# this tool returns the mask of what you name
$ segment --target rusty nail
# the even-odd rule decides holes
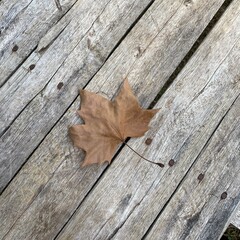
[[[16,45],[12,48],[12,52],[16,52],[17,51],[19,47]]]
[[[57,86],[57,89],[60,90],[63,86],[64,85],[63,82],[59,82]]]
[[[172,159],[171,159],[168,164],[171,168],[175,163],[176,162]]]
[[[145,142],[146,145],[150,145],[152,143],[152,139],[151,138],[147,138]]]
[[[227,192],[223,192],[221,195],[221,199],[226,199],[227,197]]]
[[[202,173],[200,174],[199,174],[198,178],[199,182],[203,180],[204,176],[204,174]]]
[[[35,68],[35,64],[31,64],[29,67],[30,70],[33,70]]]

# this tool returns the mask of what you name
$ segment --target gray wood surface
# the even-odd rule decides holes
[[[83,87],[97,70],[101,64],[93,56],[95,51],[87,49],[87,37],[82,41],[79,47],[75,49],[67,63],[62,64],[57,73],[53,73],[54,76],[41,92],[41,81],[44,85],[49,74],[51,77],[52,66],[53,53],[56,47],[49,49],[50,53],[46,53],[48,57],[44,58],[39,66],[39,70],[35,69],[30,73],[31,76],[25,78],[18,93],[16,98],[13,98],[15,104],[5,104],[1,105],[4,110],[1,116],[2,124],[6,124],[13,113],[21,110],[16,107],[22,105],[31,98],[32,91],[40,91],[29,104],[25,106],[21,113],[1,138],[1,149],[0,153],[1,165],[1,190],[3,188],[19,168],[22,165],[63,113],[77,94],[77,89]],[[130,51],[129,57],[132,62],[127,62],[124,58],[121,61],[126,64],[121,67],[122,71],[117,71],[121,78],[126,74],[125,70],[129,71],[130,63],[133,64],[137,58],[138,62],[138,69],[145,69],[148,71],[155,63],[153,58],[145,68],[141,65],[140,56],[157,34],[158,36],[157,40],[165,46],[162,50],[154,53],[159,56],[164,71],[167,66],[171,68],[163,72],[163,80],[159,88],[155,88],[156,93],[160,88],[189,49],[223,1],[218,1],[210,6],[206,2],[201,3],[203,8],[198,1],[193,6],[189,5],[187,6],[178,2],[169,2],[167,7],[161,6],[166,15],[162,14],[162,20],[156,14],[155,18],[160,27],[161,33],[158,35],[158,30],[151,20],[150,25],[147,30],[142,31],[146,23],[141,22],[141,35],[134,38],[135,42],[129,42],[128,51]],[[99,25],[98,21],[92,27],[100,32],[98,36],[93,35],[90,40],[95,42],[97,47],[107,39],[99,37],[108,33],[109,43],[112,47],[114,41],[110,37],[109,28],[107,24]],[[181,4],[181,10],[169,24],[165,27],[166,22],[168,21]],[[81,67],[75,65],[76,59],[80,58],[84,54]],[[110,10],[106,8],[101,17],[106,20]],[[57,88],[58,83],[63,81],[65,87],[60,92]],[[164,56],[164,49],[172,49],[171,55]],[[122,21],[123,16],[119,19],[115,16],[121,24],[125,24],[129,19]],[[203,15],[205,20],[195,27],[199,20]],[[192,17],[193,9],[199,9],[197,14]],[[119,37],[123,32],[116,34],[116,27],[112,35],[115,37],[114,33]],[[32,79],[36,79],[38,84],[30,84]],[[159,44],[157,41],[151,47],[157,48]],[[178,39],[180,29],[183,29],[181,34],[182,38]],[[137,10],[143,4],[142,0],[140,6],[135,5]],[[65,37],[63,40],[57,40],[66,44]],[[186,19],[190,20],[186,29]],[[142,71],[143,77],[149,77]],[[64,52],[60,46],[59,51]],[[150,16],[153,20],[154,13]],[[110,51],[106,46],[105,51]],[[188,14],[188,18],[183,14]],[[13,94],[8,94],[11,98]],[[110,3],[108,8],[111,9]],[[205,10],[209,8],[209,12]],[[165,41],[169,38],[169,42]],[[88,67],[84,67],[87,63]],[[120,54],[119,58],[123,57]],[[8,159],[11,159],[10,164]],[[178,51],[177,55],[174,54]],[[125,56],[128,52],[125,52]],[[120,60],[116,58],[116,61]]]
[[[106,0],[102,1],[93,1],[78,1],[73,9],[56,25],[40,40],[37,52],[33,52],[25,62],[23,68],[19,68],[17,72],[11,77],[6,85],[1,88],[0,92],[1,110],[2,114],[1,119],[1,133],[7,128],[18,115],[31,101],[42,93],[41,97],[47,89],[57,77],[59,83],[64,77],[70,80],[76,75],[80,74],[84,66],[89,64],[89,71],[95,67],[99,68],[118,41],[123,35],[144,9],[151,1],[146,0],[139,2],[129,1],[121,5],[121,12],[113,1]],[[37,66],[31,71],[27,68],[33,63]],[[74,64],[74,60],[78,61],[78,65]],[[83,80],[83,86],[88,82]],[[69,73],[65,68],[70,68]],[[89,81],[91,75],[86,79]]]
[[[24,163],[30,155],[67,109],[72,102],[78,95],[78,89],[83,88],[103,64],[109,54],[131,25],[138,17],[151,1],[150,0],[122,1],[119,7],[114,0],[93,1],[78,1],[68,13],[72,18],[60,35],[53,42],[49,39],[54,36],[53,31],[40,42],[41,48],[46,45],[46,42],[51,42],[50,46],[42,53],[36,52],[30,55],[26,61],[33,61],[37,65],[33,70],[26,73],[24,66],[17,71],[8,82],[0,89],[0,129],[5,133],[1,136],[0,143],[0,192]],[[61,81],[64,85],[60,90],[57,86]],[[58,34],[59,32],[59,27],[55,27]]]
[[[218,143],[215,149],[219,150],[219,157],[224,153],[222,161],[234,160],[230,163],[223,165],[219,164],[219,171],[216,175],[221,174],[221,168],[226,169],[221,179],[215,178],[210,190],[211,182],[204,179],[202,191],[211,192],[218,197],[211,196],[210,206],[213,202],[219,215],[209,212],[211,221],[201,229],[201,223],[194,226],[201,235],[202,239],[216,239],[221,227],[224,227],[224,221],[220,224],[224,217],[230,216],[240,197],[238,184],[239,156],[239,102],[240,84],[239,77],[240,69],[235,67],[236,62],[239,62],[239,39],[240,35],[239,26],[240,21],[239,12],[240,8],[239,3],[236,1],[221,20],[180,75],[156,105],[162,109],[152,123],[152,129],[146,134],[145,138],[130,141],[130,145],[149,159],[161,159],[167,163],[172,157],[176,162],[175,167],[167,167],[162,170],[142,161],[129,150],[125,148],[103,176],[101,180],[80,206],[71,220],[62,232],[58,239],[141,239],[161,211],[168,202],[179,183],[184,177],[200,154],[209,144],[208,139],[212,136],[227,113],[232,109],[227,119],[231,119],[229,128],[231,132],[227,132],[226,121],[218,133],[223,137],[229,137],[223,152],[219,148],[224,147],[224,142],[216,136]],[[225,191],[229,192],[230,201],[218,205],[220,194]],[[194,200],[189,195],[189,214],[188,219],[195,216],[190,214],[192,208],[200,209],[202,205],[195,205]],[[202,168],[198,169],[196,177],[187,180],[195,184],[198,175],[209,166],[201,162]],[[153,137],[153,143],[148,147],[144,147],[144,142],[147,137]],[[215,238],[213,229],[210,227],[219,224]],[[231,175],[232,178],[229,187],[226,181]],[[215,192],[216,184],[220,190]],[[191,230],[191,219],[188,228]],[[225,176],[232,171],[229,177]],[[196,214],[195,221],[199,219]],[[211,170],[209,176],[205,176],[211,178]],[[187,231],[184,236],[188,236]]]
[[[205,148],[196,159],[193,166],[163,211],[158,217],[156,222],[146,238],[146,240],[160,239],[173,240],[171,239],[186,240],[210,240],[219,239],[222,234],[222,230],[228,226],[228,221],[237,204],[240,202],[240,173],[239,175],[240,164],[240,96],[239,96],[226,115]],[[197,179],[200,173],[205,174],[202,182]],[[221,199],[223,192],[227,192],[227,198]]]
[[[59,21],[64,14],[73,6],[76,0],[65,0],[61,1],[62,9],[60,12],[53,0],[45,0],[41,1],[31,0],[2,0],[0,3],[0,32],[1,30],[0,39],[0,86],[2,86],[12,74],[26,58],[37,46],[38,42],[55,23]],[[17,51],[11,51],[16,44],[18,47]],[[30,66],[31,62],[26,65],[26,69]]]
[[[239,205],[235,211],[230,221],[231,225],[232,224],[239,229],[240,229],[240,202]]]
[[[45,239],[52,239],[63,225],[74,212],[106,167],[93,166],[85,169],[79,169],[79,163],[83,156],[81,151],[72,148],[71,143],[66,141],[67,137],[66,129],[69,124],[78,122],[75,112],[79,105],[79,100],[76,100],[60,121],[52,130],[0,197],[2,205],[1,215],[2,228],[0,232],[6,234],[6,239],[30,239],[34,238]],[[152,123],[153,130],[149,132],[149,136],[155,136],[152,147],[146,148],[143,143],[145,139],[131,140],[130,143],[141,153],[152,159],[161,158],[167,163],[170,158],[179,155],[183,150],[184,154],[192,154],[191,162],[201,149],[221,118],[226,112],[236,97],[239,85],[235,80],[236,69],[231,78],[234,83],[230,84],[226,78],[221,85],[216,84],[216,71],[233,47],[235,39],[231,33],[237,29],[237,24],[228,14],[218,27],[212,38],[217,44],[213,47],[206,43],[203,50],[191,62],[190,66],[179,76],[178,80],[159,103],[162,110],[156,121]],[[106,63],[86,88],[95,92],[102,91],[111,98],[115,93],[123,78],[127,75],[132,86],[142,105],[147,107],[156,94],[194,42],[220,5],[221,1],[210,4],[206,1],[196,1],[191,4],[180,4],[180,2],[172,1],[174,7],[170,8],[166,3],[156,1]],[[168,168],[162,170],[143,162],[127,149],[125,149],[105,173],[99,184],[94,188],[96,205],[90,206],[89,211],[94,207],[100,206],[99,214],[86,216],[86,222],[83,226],[83,235],[87,231],[85,227],[88,221],[95,224],[88,233],[95,232],[97,238],[105,235],[111,235],[126,221],[140,204],[146,194],[153,192],[150,186],[157,186],[162,177],[166,178],[172,170]],[[110,193],[114,193],[111,198],[112,202],[108,209],[101,209],[103,198],[108,199]],[[166,196],[164,201],[168,199],[177,182],[171,179],[172,187],[166,191]],[[82,212],[92,201],[89,195],[80,208]],[[111,176],[109,184],[105,186],[110,192],[106,193],[100,186]],[[154,214],[150,213],[151,217],[142,231],[146,231],[154,218]],[[180,168],[183,174],[189,168],[181,161]],[[135,232],[141,235],[143,225],[138,225]],[[100,224],[104,224],[102,233],[96,231]],[[212,97],[211,105],[207,106],[208,96]],[[202,95],[201,91],[205,85],[207,91]],[[224,97],[218,94],[225,89]],[[72,224],[66,228],[66,236]],[[198,150],[192,147],[199,143]],[[227,44],[226,48],[221,48],[221,44]],[[79,232],[75,231],[71,233],[76,236]],[[176,124],[176,129],[172,129],[172,124]],[[230,14],[236,14],[232,8]],[[220,104],[226,99],[226,105]],[[230,32],[229,25],[234,25]],[[105,216],[102,211],[109,211]],[[110,221],[105,218],[111,215]],[[208,80],[214,84],[208,85]],[[96,200],[98,194],[102,197]],[[147,210],[141,206],[142,211]],[[77,221],[72,221],[73,226]]]

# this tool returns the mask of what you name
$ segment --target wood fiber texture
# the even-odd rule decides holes
[[[150,123],[150,129],[143,137],[129,140],[128,144],[140,154],[156,162],[161,161],[166,165],[163,169],[143,161],[127,147],[121,148],[111,165],[93,165],[80,169],[84,156],[83,152],[72,145],[67,129],[72,125],[84,123],[75,112],[79,107],[78,89],[83,89],[104,95],[110,100],[115,98],[122,81],[127,78],[142,108],[148,108],[224,2],[223,0],[210,1],[204,0],[184,1],[180,0],[92,1],[51,1],[45,10],[39,8],[39,17],[24,14],[36,7],[37,1],[15,1],[1,0],[0,11],[6,24],[14,26],[14,21],[6,18],[8,12],[16,22],[16,30],[12,27],[6,28],[0,38],[4,39],[2,61],[11,67],[1,72],[5,78],[0,91],[0,189],[0,239],[122,239],[159,239],[158,235],[170,239],[170,235],[177,239],[218,239],[239,202],[239,177],[236,172],[239,167],[239,113],[240,74],[239,70],[240,6],[239,0],[233,0],[229,7],[167,90],[157,102],[155,108],[160,110]],[[27,51],[21,28],[23,21],[28,22],[29,36],[33,41]],[[226,191],[228,197],[224,200],[219,197]],[[145,144],[147,138],[152,139],[150,146]],[[202,172],[204,176],[200,183],[198,177]],[[37,20],[46,13],[42,22]],[[18,39],[14,32],[20,33]],[[172,158],[174,164],[168,164]]]

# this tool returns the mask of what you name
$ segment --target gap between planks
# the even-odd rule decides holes
[[[48,132],[52,129],[53,125],[49,130]],[[36,147],[34,148],[33,149],[33,150],[37,148]],[[62,116],[61,114],[60,117]],[[66,110],[65,109],[65,111],[66,111]],[[47,134],[47,133],[46,132],[46,134]],[[40,142],[41,142],[41,141],[40,140]]]
[[[109,41],[109,46],[104,53],[106,56],[99,64],[97,59],[95,63],[96,67],[96,71],[92,71],[91,69],[90,73],[87,73],[87,77],[89,77],[85,80],[84,80],[82,88],[88,82],[89,82],[103,64],[105,59],[106,58],[110,56],[115,48],[117,48],[117,47],[124,38],[129,31],[133,28],[137,20],[141,17],[142,11],[145,12],[148,8],[153,2],[154,1],[150,1],[146,0],[145,2],[140,1],[138,6],[138,2],[134,2],[132,7],[139,11],[134,11],[134,13],[128,17],[124,19],[118,27],[117,30],[122,27],[123,29],[116,34],[115,32],[116,30],[117,29],[111,30],[113,35],[111,41]],[[71,94],[71,98],[66,98],[67,104],[65,103],[66,106],[63,106],[63,104],[61,104],[62,111],[59,115],[54,117],[56,120],[50,124],[52,125],[48,127],[48,129],[43,136],[38,141],[36,145],[34,146],[30,146],[32,149],[28,154],[24,160],[20,160],[18,155],[18,159],[19,165],[16,170],[14,169],[12,170],[14,176],[20,167],[23,165],[26,160],[36,148],[40,143],[46,135],[55,125],[55,124],[67,110],[72,103],[73,100],[76,99],[77,94],[74,93],[74,97],[73,98],[73,94],[70,93],[74,91],[74,86],[71,86],[71,89],[68,94]],[[36,96],[35,95],[34,101],[29,103],[21,112],[21,115],[18,115],[19,119],[31,106],[35,104],[33,102],[40,98],[41,101],[41,97],[42,93],[40,90],[40,95]],[[2,137],[3,140],[5,134],[7,136],[10,131],[11,133],[11,129],[15,126],[17,121],[19,121],[20,120],[16,119]],[[113,20],[117,21],[120,16],[116,15],[112,15],[113,19],[109,19],[110,22],[110,20],[114,21]],[[108,26],[104,27],[106,28],[103,27],[104,31],[100,34],[105,34],[108,28]],[[16,160],[13,156],[9,157],[11,158],[13,162],[12,164],[15,164]],[[106,17],[106,14],[111,10],[108,8],[106,13],[104,13],[104,17]],[[20,149],[17,149],[16,144],[14,144],[15,146],[15,151],[20,151]],[[48,97],[47,96],[45,100],[45,95],[43,101],[46,102]],[[57,76],[54,72],[54,80],[55,78],[56,80]],[[111,36],[109,30],[107,35]],[[85,40],[82,44],[83,47],[85,44]],[[42,129],[37,130],[42,133]],[[86,53],[86,57],[90,56]],[[4,171],[5,175],[6,174],[8,172]],[[116,42],[114,45],[114,38]],[[90,68],[87,66],[85,66],[85,68]],[[47,91],[46,87],[45,86],[45,91]],[[83,69],[84,67],[84,63],[82,67]],[[77,76],[75,76],[75,82]],[[49,122],[45,125],[49,125]],[[9,178],[11,176],[5,176]],[[1,186],[1,192],[3,188]],[[33,144],[33,141],[30,143]],[[128,21],[132,19],[132,21]],[[90,50],[90,54],[92,54],[91,52]],[[47,116],[45,117],[49,117],[51,116]],[[36,129],[35,127],[35,131],[37,131]],[[5,184],[4,189],[6,186]],[[128,12],[125,13],[128,14]],[[53,78],[52,81],[54,81]],[[58,94],[58,92],[55,93]],[[71,80],[71,75],[70,78]]]
[[[197,162],[201,156],[205,151],[208,147],[210,142],[211,142],[213,137],[215,137],[215,134],[219,127],[222,123],[225,118],[234,105],[237,100],[239,101],[239,95],[238,95],[233,102],[226,112],[222,117],[211,134],[199,153],[195,159],[191,164],[191,165],[179,183],[176,187],[176,188],[169,198],[168,200],[163,207],[156,217],[151,225],[142,238],[143,240],[147,238],[149,233],[150,233],[155,226],[155,223],[158,221],[162,214],[165,210],[168,205],[172,200],[175,196],[175,195],[179,190],[182,186],[184,182],[187,178],[189,174],[190,172],[191,174],[192,169]]]
[[[67,237],[66,236],[73,236],[73,235],[71,235],[71,233],[70,234],[71,230],[73,230],[72,226],[74,226],[74,222],[73,225],[71,225],[71,227],[68,226],[69,227],[68,230],[70,230],[70,231],[68,231],[68,233],[64,235],[64,233],[63,233],[63,236]],[[233,81],[234,82],[236,81],[236,84],[239,84],[239,80],[236,79],[234,79],[236,74],[237,74],[237,72],[234,73],[232,77],[233,77],[233,79],[231,79],[231,82]],[[98,183],[98,186],[97,186],[98,188],[97,188],[94,190],[99,189],[100,187],[99,185],[101,184],[101,186],[103,186],[103,184],[101,184],[101,181],[104,181],[105,179],[100,181],[100,184]],[[235,94],[237,89],[238,90],[238,94],[239,94],[239,86],[238,85],[236,85]],[[227,114],[228,111],[228,109],[231,109],[231,105],[230,106],[228,109],[227,108],[225,113],[223,113],[223,116],[224,116],[224,114]],[[79,218],[76,218],[76,216],[74,216],[73,221],[75,221],[76,223],[77,219],[79,220]],[[217,126],[221,123],[217,122],[215,129],[217,129]],[[236,100],[236,97],[235,97],[235,100],[234,99],[232,100],[233,101],[231,104],[233,104],[234,101]],[[91,201],[89,198],[91,197],[86,198],[88,199],[88,201],[90,200]],[[223,58],[224,59],[226,60],[226,56]],[[235,46],[235,52],[237,47]],[[124,232],[124,230],[122,230],[122,234]],[[98,210],[96,209],[96,212],[98,212]],[[85,207],[87,203],[85,203]],[[232,48],[229,51],[230,52]],[[222,117],[222,119],[225,117]],[[118,161],[121,161],[118,159]],[[132,229],[134,229],[135,226]],[[229,60],[231,62],[231,60]],[[217,68],[219,68],[218,66]],[[194,101],[196,101],[195,99]],[[76,232],[76,234],[78,233]],[[239,36],[238,36],[239,39]],[[234,42],[233,45],[234,45]],[[235,53],[236,56],[236,53]],[[235,95],[238,96],[238,95]],[[106,184],[106,181],[105,181]],[[69,235],[66,235],[69,234]],[[211,135],[210,136],[211,137]],[[113,181],[115,181],[113,180]],[[111,235],[111,236],[113,236]],[[60,237],[61,238],[61,236]],[[63,237],[63,238],[65,238]],[[235,2],[236,3],[236,2]],[[223,20],[222,21],[223,21]],[[228,55],[228,54],[227,54]],[[220,64],[221,64],[221,63]],[[223,67],[224,68],[224,67]],[[235,70],[236,71],[236,70]],[[229,72],[230,73],[230,72]],[[232,74],[232,73],[231,73]],[[237,81],[238,81],[238,82]],[[232,83],[231,83],[232,84]],[[205,88],[205,87],[204,87]],[[230,94],[231,95],[231,94]],[[221,119],[220,119],[221,120]],[[127,154],[126,154],[127,155]],[[94,194],[94,193],[93,194]],[[71,229],[71,230],[70,229]],[[126,230],[126,229],[125,229]],[[74,230],[75,231],[75,230]],[[74,234],[74,233],[73,233]],[[104,236],[104,235],[103,235]],[[121,239],[121,238],[120,238]],[[124,238],[123,239],[124,239]]]
[[[1,22],[7,26],[2,25],[2,30],[0,36],[2,38],[2,43],[6,43],[1,47],[2,58],[1,59],[3,65],[1,73],[0,88],[2,87],[21,66],[26,60],[36,49],[38,42],[48,31],[53,25],[58,23],[76,3],[76,0],[65,1],[62,11],[56,11],[56,6],[51,2],[47,7],[43,5],[46,3],[34,3],[31,1],[25,6],[24,4],[17,9],[14,2],[12,8],[3,10],[5,6],[10,6],[10,1],[5,1],[5,3],[2,2],[0,6],[0,11],[9,14]],[[38,8],[38,13],[41,19],[44,19],[42,15],[45,11],[45,16],[47,15],[50,20],[48,18],[47,25],[43,20],[36,22],[37,17],[36,14],[36,9],[33,8]],[[31,29],[32,25],[28,23],[31,16],[35,16],[30,20],[31,24],[36,23],[36,29]],[[16,51],[12,51],[13,46],[18,46],[18,49]],[[9,22],[2,22],[6,19],[9,19],[12,18]],[[18,1],[19,6],[23,1]],[[26,39],[28,39],[28,43],[26,45]],[[18,28],[19,33],[15,32]],[[21,37],[25,34],[25,38]],[[27,35],[24,33],[28,31]],[[32,10],[35,13],[31,13]]]
[[[73,107],[74,107],[74,106],[73,105]]]

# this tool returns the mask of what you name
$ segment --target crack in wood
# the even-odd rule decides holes
[[[233,1],[234,0],[225,0],[221,7],[219,9],[215,14],[212,19],[208,24],[195,42],[191,48],[182,60],[178,65],[175,70],[168,79],[161,89],[158,94],[149,106],[149,109],[152,109],[161,97],[166,91],[174,81],[178,75],[193,55],[199,47],[204,40],[208,35],[217,23],[223,14],[229,6]]]

